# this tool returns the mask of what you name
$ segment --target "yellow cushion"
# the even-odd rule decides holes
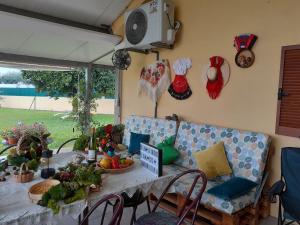
[[[197,163],[199,169],[203,171],[206,175],[208,179],[212,179],[218,176],[228,175],[232,173],[232,171],[230,167],[225,153],[224,144],[223,142],[220,142],[216,144],[206,149],[206,150],[194,152],[193,155]]]

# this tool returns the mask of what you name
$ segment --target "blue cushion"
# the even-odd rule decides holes
[[[148,134],[140,134],[132,132],[131,131],[130,140],[128,151],[131,154],[139,154],[140,152],[140,144],[143,143],[149,143],[150,137],[150,135]]]
[[[229,180],[208,190],[207,193],[211,194],[225,200],[231,200],[246,194],[252,190],[253,188],[257,186],[257,183],[247,179],[239,177],[234,177]]]

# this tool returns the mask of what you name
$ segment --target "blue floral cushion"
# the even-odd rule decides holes
[[[132,115],[134,116],[128,116],[125,121],[125,127],[123,141],[122,145],[123,144],[128,147],[130,142],[130,134],[131,132],[138,133],[149,134],[150,136],[149,144],[155,146],[163,141],[167,138],[171,136],[175,136],[177,130],[176,121],[167,120],[163,119],[146,117],[140,116],[136,116]]]
[[[155,213],[146,214],[139,218],[135,224],[136,225],[176,225],[179,220],[179,218],[174,215],[169,214],[164,212],[153,212]],[[182,225],[184,225],[183,223]]]
[[[260,133],[235,129],[221,127],[205,124],[198,124],[181,121],[175,143],[175,148],[179,150],[180,154],[179,158],[175,163],[178,165],[188,168],[197,168],[196,162],[193,156],[193,152],[204,150],[213,145],[219,142],[224,142],[224,146],[228,160],[234,176],[241,177],[260,183],[262,178],[267,158],[271,138],[267,135]]]
[[[201,200],[201,204],[205,205],[210,208],[215,208],[219,210],[228,214],[232,214],[254,203],[255,199],[256,188],[254,188],[249,192],[241,196],[234,199],[229,200],[225,200],[209,193],[206,191],[231,179],[231,176],[222,176],[224,177],[219,177],[212,181],[208,181],[205,192],[204,192]],[[188,177],[184,177],[174,184],[174,192],[182,194],[187,196],[189,189],[190,191],[191,184],[194,180],[194,176],[190,176]],[[175,175],[187,169],[173,164],[174,165],[164,166],[164,173],[173,174]],[[202,182],[197,183],[191,197],[192,199],[195,198],[202,186]]]

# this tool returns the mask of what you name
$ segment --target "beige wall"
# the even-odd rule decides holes
[[[178,35],[174,50],[160,50],[161,57],[168,59],[172,63],[178,57],[188,57],[192,58],[193,66],[187,75],[193,94],[187,101],[177,101],[166,92],[159,101],[158,116],[163,117],[175,113],[187,120],[195,122],[201,122],[229,127],[263,132],[272,135],[276,150],[272,160],[272,183],[280,177],[280,148],[284,146],[300,146],[300,139],[275,135],[276,110],[280,63],[281,46],[288,45],[300,44],[300,31],[299,27],[300,15],[300,0],[254,0],[250,1],[242,0],[174,0],[176,7],[176,16],[183,24],[181,31]],[[137,97],[137,83],[142,66],[155,60],[155,55],[144,56],[132,53],[132,64],[128,70],[123,73],[122,88],[122,119],[131,114],[153,116],[153,105],[147,97]],[[211,100],[208,96],[201,80],[201,71],[203,64],[208,63],[209,57],[215,55],[220,55],[229,61],[231,69],[231,79],[217,100]],[[234,36],[243,33],[254,33],[259,37],[253,49],[256,56],[256,60],[253,66],[247,69],[238,68],[234,62],[236,51],[232,44]],[[271,215],[276,215],[276,209],[273,205]]]
[[[66,111],[70,111],[72,110],[72,106],[70,100],[70,98],[66,98],[62,97],[56,100],[52,98],[46,97],[37,97],[36,99],[36,103],[35,105],[37,110],[46,110],[62,112]],[[29,109],[30,105],[31,105],[34,98],[35,97],[15,96],[0,96],[3,98],[0,102],[0,106],[6,108],[10,108]],[[97,100],[96,101],[97,105],[97,109],[95,113],[100,114],[114,114],[114,100],[112,99],[99,99]],[[35,108],[33,104],[32,109]]]

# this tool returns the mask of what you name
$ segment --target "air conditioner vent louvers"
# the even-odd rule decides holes
[[[142,10],[138,9],[138,10],[133,11],[129,16],[126,22],[126,37],[129,43],[135,45],[141,42],[144,38],[147,31],[147,18],[145,14]]]

